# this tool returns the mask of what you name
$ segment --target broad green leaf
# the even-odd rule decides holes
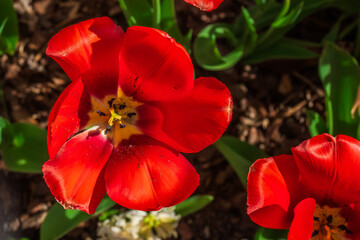
[[[344,134],[357,138],[357,129],[359,121],[359,117],[357,114],[353,119],[351,115],[351,110],[357,95],[357,91],[360,83],[360,69],[356,61],[348,52],[332,43],[326,43],[319,61],[319,75],[325,89],[327,105],[327,112],[332,111],[333,122],[328,122],[328,125],[332,126],[329,130],[333,135]]]
[[[2,117],[0,117],[0,147],[1,149],[2,137],[3,133],[5,130],[5,128],[11,128],[11,126],[10,122],[6,119]]]
[[[340,18],[337,22],[326,35],[322,40],[322,43],[325,44],[327,42],[335,42],[339,33],[340,25],[342,21],[342,18]]]
[[[147,0],[119,0],[119,3],[128,23],[129,27],[137,25],[138,26],[154,27],[153,26],[153,9]]]
[[[326,133],[327,131],[325,122],[319,114],[311,110],[308,110],[307,108],[306,112],[307,118],[309,122],[309,127],[310,135],[313,137],[323,133]]]
[[[226,24],[221,24],[213,24],[206,27],[200,32],[195,40],[194,45],[194,56],[199,65],[204,68],[208,70],[218,71],[219,70],[227,69],[233,66],[240,60],[244,53],[244,46],[237,46],[237,40],[233,33],[230,25]],[[225,39],[228,45],[232,47],[232,51],[226,55],[222,56],[218,48],[216,40],[221,38]]]
[[[282,230],[276,229],[272,229],[260,227],[256,232],[254,240],[286,240],[289,231],[286,228],[285,230],[281,229]]]
[[[3,138],[4,143],[2,145],[2,149],[3,159],[8,169],[12,171],[35,173],[41,173],[42,165],[48,158],[46,139],[46,131],[34,125],[25,123],[16,123],[12,125],[11,132],[6,130],[4,133]]]
[[[306,59],[317,58],[318,54],[303,47],[292,41],[287,39],[283,39],[269,48],[261,50],[256,49],[252,54],[244,58],[244,62],[251,64],[258,63],[269,60],[278,59]]]
[[[7,53],[13,55],[18,41],[19,39],[18,24],[17,17],[15,11],[13,7],[13,1],[11,0],[0,0],[0,54],[3,53]]]
[[[247,184],[247,179],[249,168],[254,161],[258,159],[265,158],[267,157],[266,153],[261,150],[255,146],[249,144],[249,143],[241,141],[235,137],[227,136],[222,136],[215,144],[215,145],[228,161],[235,171],[244,187],[245,189]]]
[[[192,196],[180,203],[175,206],[175,212],[183,217],[195,212],[198,211],[206,206],[211,202],[213,201],[214,197],[210,195],[195,195],[193,196]]]
[[[94,215],[88,215],[87,213],[77,210],[65,210],[59,203],[55,203],[48,213],[44,221],[41,226],[40,231],[40,240],[55,240],[60,238],[76,227],[79,224],[111,208],[116,204],[106,195],[99,205]]]

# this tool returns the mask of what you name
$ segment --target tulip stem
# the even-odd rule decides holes
[[[161,7],[160,0],[152,0],[153,10],[153,27],[159,29],[160,29],[161,15]]]

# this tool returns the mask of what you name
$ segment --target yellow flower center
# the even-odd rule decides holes
[[[89,121],[86,128],[94,126],[98,126],[99,130],[103,132],[108,138],[112,140],[115,147],[123,140],[128,140],[132,135],[137,134],[143,134],[135,125],[138,118],[136,108],[142,104],[134,99],[133,97],[127,97],[119,88],[117,96],[107,96],[101,101],[96,98],[91,98],[92,105],[92,109],[89,113]]]
[[[320,207],[317,203],[316,205],[314,214],[313,231],[311,239],[314,240],[345,240],[350,239],[346,235],[351,233],[348,228],[348,224],[345,218],[341,214],[341,208],[332,208],[326,205]]]

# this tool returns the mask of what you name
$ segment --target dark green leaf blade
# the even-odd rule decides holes
[[[1,0],[0,3],[0,25],[2,29],[1,28],[0,35],[0,53],[3,52],[13,55],[15,51],[17,43],[19,39],[18,23],[17,18],[15,11],[13,7],[13,1],[11,0]]]
[[[184,217],[201,209],[208,205],[209,203],[213,201],[214,197],[210,195],[196,195],[192,196],[180,203],[175,206],[175,213],[180,215],[183,217]]]
[[[317,58],[318,54],[299,45],[296,41],[292,41],[291,39],[282,39],[277,43],[268,48],[260,50],[256,49],[252,54],[244,58],[243,62],[250,64],[258,63],[269,60],[278,59],[308,59]]]
[[[119,0],[119,3],[122,10],[123,11],[129,26],[130,27],[135,25],[140,26],[152,27],[153,21],[153,9],[147,0]]]
[[[16,123],[12,125],[11,134],[7,130],[3,140],[4,142],[2,147],[3,153],[3,159],[8,169],[12,171],[35,173],[41,173],[43,163],[48,159],[47,147],[46,138],[46,131],[34,125],[25,123]]]
[[[357,129],[359,121],[359,117],[356,113],[354,119],[351,114],[351,110],[356,98],[360,80],[360,69],[356,61],[348,52],[332,43],[326,43],[319,62],[319,75],[324,87],[326,95],[325,101],[326,100],[328,106],[327,111],[332,110],[332,116],[333,122],[327,124],[332,127],[331,132],[333,135],[344,134],[357,138]]]
[[[251,165],[255,160],[267,157],[266,153],[261,150],[255,146],[249,144],[249,143],[241,141],[235,137],[227,136],[223,136],[214,144],[218,149],[224,156],[229,162],[237,174],[245,189],[247,185],[247,177],[249,169]]]
[[[40,229],[40,240],[53,240],[58,239],[76,227],[80,223],[85,221],[111,208],[116,204],[106,195],[99,205],[94,215],[89,215],[84,212],[77,210],[65,210],[60,204],[56,203],[54,205],[50,210],[47,215]]]

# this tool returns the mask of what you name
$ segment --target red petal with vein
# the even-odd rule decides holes
[[[232,99],[229,91],[224,84],[214,78],[204,78],[196,78],[194,87],[186,97],[173,101],[150,103],[144,104],[138,108],[139,119],[136,124],[145,134],[167,144],[180,152],[197,152],[215,142],[223,133],[226,129],[231,119],[232,113]]]
[[[103,169],[111,154],[112,150],[112,146],[105,136],[94,130],[88,130],[79,134],[68,140],[53,159],[46,162],[43,166],[43,172],[44,178],[53,195],[65,208],[77,209],[93,214],[106,192],[104,178],[104,173]]]
[[[343,205],[351,203],[360,201],[360,156],[360,142],[357,140],[351,137],[343,135],[339,135],[334,139],[336,140],[337,162],[336,172],[336,176],[332,191],[331,200],[336,203]]]
[[[121,41],[124,35],[123,30],[107,17],[101,17],[88,20],[68,27],[62,30],[51,39],[46,50],[46,54],[54,59],[63,69],[73,81],[81,77],[87,89],[91,95],[96,96],[101,99],[108,94],[115,94],[117,90],[118,80],[118,71],[119,63],[118,56],[121,45]]]
[[[248,207],[247,211],[250,217],[254,222],[263,227],[281,229],[289,228],[293,217],[293,210],[296,205],[303,197],[302,187],[300,184],[299,172],[291,155],[280,155],[282,156],[273,157],[266,159],[258,159],[250,168],[247,186],[248,197],[247,202]]]
[[[211,11],[217,8],[223,0],[186,0],[184,1],[195,6],[199,8],[204,11]]]
[[[105,174],[106,189],[110,198],[119,204],[128,208],[147,211],[160,209],[162,207],[166,207],[174,205],[181,202],[191,195],[195,190],[199,183],[199,177],[192,165],[179,153],[175,153],[166,148],[155,145],[142,145],[138,146],[120,146],[115,150],[106,167]]]
[[[78,81],[73,82],[65,89],[57,100],[50,114],[48,121],[48,132],[47,136],[48,150],[50,159],[53,159],[57,153],[64,143],[82,127],[86,125],[87,121],[89,120],[88,113],[91,108],[90,98],[86,91],[84,91],[84,87],[82,82],[78,80]]]
[[[123,90],[126,94],[134,96],[141,101],[153,101],[175,99],[185,94],[193,87],[194,77],[194,72],[192,62],[186,50],[166,33],[155,29],[145,27],[135,26],[128,29],[124,38],[120,54],[120,83]]]
[[[315,205],[315,199],[311,198],[307,198],[298,203],[294,209],[294,218],[291,225],[288,236],[288,240],[310,240],[312,233],[314,217]]]

